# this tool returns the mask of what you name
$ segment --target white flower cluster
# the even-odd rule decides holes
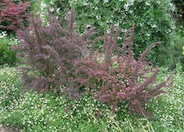
[[[4,32],[0,32],[0,38],[3,38],[7,36],[6,31],[2,31]]]

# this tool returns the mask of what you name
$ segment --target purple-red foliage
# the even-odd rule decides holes
[[[63,27],[60,23],[55,17],[49,16],[48,26],[43,26],[41,21],[32,17],[29,27],[25,31],[21,30],[18,31],[18,36],[22,41],[22,45],[15,47],[15,49],[19,50],[19,55],[25,57],[28,65],[23,70],[22,82],[26,86],[41,91],[53,90],[54,91],[68,94],[71,99],[76,99],[87,92],[89,92],[101,102],[110,105],[113,111],[120,108],[119,105],[123,102],[130,111],[132,113],[143,114],[149,117],[151,114],[145,110],[145,104],[151,99],[162,93],[166,93],[161,88],[170,86],[172,82],[172,75],[169,75],[165,80],[160,83],[157,83],[156,78],[159,72],[159,68],[146,61],[146,56],[149,52],[156,44],[160,44],[160,42],[153,43],[136,59],[134,58],[133,47],[134,26],[125,32],[124,39],[124,43],[122,47],[118,47],[118,38],[120,34],[120,28],[110,27],[110,33],[104,33],[104,37],[96,38],[92,43],[90,37],[96,33],[93,28],[88,29],[83,35],[77,34],[75,26],[75,14],[72,10],[66,18],[65,16],[66,27]],[[93,47],[97,41],[103,41],[103,47],[97,51],[93,51]],[[92,44],[92,48],[87,47],[87,43]]]
[[[78,34],[76,31],[74,22],[76,15],[74,11],[70,11],[68,15],[65,20],[67,27],[62,27],[59,20],[49,14],[48,26],[43,25],[40,19],[36,18],[31,18],[29,27],[25,30],[20,30],[17,32],[18,36],[22,41],[22,45],[13,48],[19,50],[19,55],[23,57],[27,60],[28,67],[23,68],[23,73],[22,80],[24,85],[31,88],[35,89],[39,91],[43,91],[52,90],[56,92],[60,92],[69,94],[70,98],[73,99],[80,97],[80,90],[79,90],[81,86],[74,80],[78,75],[73,74],[76,68],[74,65],[75,61],[80,58],[84,58],[84,57],[87,52],[87,46],[88,38],[92,35],[96,33],[93,28],[88,29],[83,35]]]
[[[20,4],[16,4],[14,3],[10,0],[2,0],[4,1],[0,2],[0,29],[12,30],[15,31],[21,28],[22,25],[25,21],[28,16],[28,12],[27,14],[26,10],[30,4],[31,3],[27,2]]]
[[[105,103],[111,106],[113,112],[119,109],[118,104],[121,102],[125,103],[127,108],[129,109],[131,114],[136,113],[141,115],[152,116],[149,112],[145,110],[145,104],[148,103],[149,99],[153,98],[157,96],[162,93],[166,93],[160,88],[171,86],[172,82],[172,75],[169,75],[166,80],[160,83],[156,83],[156,77],[159,72],[159,68],[146,61],[146,56],[149,52],[156,44],[160,44],[162,42],[157,42],[150,45],[140,56],[137,60],[134,58],[133,49],[132,51],[133,42],[134,26],[130,29],[125,32],[124,39],[124,43],[122,47],[118,47],[118,39],[120,32],[120,28],[115,28],[111,26],[111,34],[104,33],[104,39],[103,49],[95,52],[93,51],[90,52],[89,56],[86,56],[85,59],[80,60],[75,64],[77,68],[75,73],[81,75],[81,78],[76,78],[79,82],[84,84],[90,91],[94,91],[93,94],[100,102]],[[95,45],[96,39],[94,43]]]

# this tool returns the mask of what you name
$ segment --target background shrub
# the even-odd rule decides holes
[[[177,18],[182,19],[180,20],[184,21],[184,1],[180,0],[173,0],[173,1],[177,8],[176,14]]]
[[[176,28],[177,34],[173,40],[171,44],[172,44],[171,48],[170,49],[170,54],[172,61],[169,61],[173,63],[170,63],[171,68],[175,68],[177,63],[180,63],[182,67],[182,68],[184,72],[184,56],[182,54],[182,47],[184,46],[183,42],[184,44],[184,37],[183,39],[184,33],[184,7],[183,9],[184,5],[184,1],[180,0],[173,0],[173,1],[176,6],[176,10],[174,15],[176,22]]]
[[[169,60],[168,58],[169,68],[173,69],[177,67],[175,66],[179,63],[181,64],[183,72],[184,70],[184,62],[183,47],[184,39],[182,35],[183,34],[179,34],[175,36],[175,39],[174,37],[171,43],[171,46],[168,48],[170,52],[168,52],[168,56],[169,54],[170,56]]]
[[[113,0],[109,1],[109,0],[98,1],[92,0],[94,1],[87,0],[85,1],[81,0],[75,1],[71,0],[59,2],[59,0],[54,0],[50,1],[44,0],[52,10],[52,11],[56,13],[58,17],[61,17],[68,8],[72,8],[75,9],[78,16],[77,23],[79,27],[79,32],[81,32],[85,29],[84,24],[88,26],[94,25],[98,30],[100,35],[103,35],[104,32],[108,31],[108,27],[112,24],[118,25],[124,29],[129,28],[134,22],[135,26],[135,34],[137,34],[134,39],[134,49],[136,58],[149,44],[158,41],[163,41],[164,43],[162,46],[156,47],[151,51],[150,55],[148,55],[148,59],[158,65],[164,65],[168,66],[168,58],[171,58],[168,54],[168,49],[170,46],[173,36],[175,36],[175,23],[172,17],[171,13],[174,12],[175,8],[171,1],[172,0],[159,0],[161,1],[150,0],[144,1],[140,0],[136,1],[132,0],[123,1],[119,0]],[[100,42],[97,48],[101,47]]]
[[[16,52],[11,49],[11,46],[17,44],[18,42],[18,40],[14,39],[15,38],[9,36],[9,38],[5,32],[2,32],[0,35],[0,65],[4,65],[6,64],[11,65],[15,65],[17,60],[16,56]]]

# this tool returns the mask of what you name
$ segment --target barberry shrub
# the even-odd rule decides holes
[[[162,42],[156,42],[152,44],[136,59],[134,58],[134,54],[132,49],[133,45],[133,40],[134,26],[130,29],[125,32],[124,39],[124,44],[120,49],[118,46],[118,38],[120,33],[120,29],[112,26],[109,34],[105,33],[103,39],[103,47],[100,51],[95,52],[91,50],[90,54],[84,59],[77,61],[76,65],[77,69],[76,70],[76,74],[81,75],[81,78],[76,78],[79,82],[84,84],[89,91],[93,91],[93,96],[97,98],[101,102],[107,104],[112,107],[112,112],[114,112],[120,108],[120,104],[126,104],[126,108],[129,109],[131,114],[136,113],[140,115],[151,116],[151,113],[145,110],[145,106],[149,101],[151,99],[165,92],[162,88],[171,86],[172,82],[172,75],[170,74],[164,81],[160,82],[155,81],[158,73],[159,73],[159,68],[146,60],[146,56],[154,46]],[[99,39],[96,39],[94,43]]]
[[[11,0],[2,0],[4,1],[0,2],[0,30],[7,31],[7,33],[13,32],[21,28],[22,25],[26,25],[26,19],[29,15],[30,14],[26,12],[26,11],[29,5],[30,5],[29,2],[22,3],[18,4],[13,3]]]
[[[76,16],[74,12],[75,11],[71,11],[65,19],[67,27],[63,28],[59,20],[49,14],[49,19],[48,26],[43,25],[40,19],[32,17],[29,23],[30,23],[29,27],[25,30],[19,30],[17,33],[19,37],[22,41],[22,45],[16,46],[13,48],[19,51],[19,56],[26,58],[26,62],[27,66],[23,68],[23,75],[22,77],[23,85],[41,91],[53,90],[54,92],[65,93],[69,93],[70,98],[73,99],[80,97],[80,85],[73,79],[77,78],[77,75],[73,74],[76,68],[74,65],[76,60],[79,58],[84,58],[85,54],[87,53],[87,49],[88,37],[96,33],[93,28],[88,29],[83,35],[77,34],[75,31],[75,26],[74,21]]]
[[[26,58],[26,67],[22,68],[23,72],[22,79],[23,85],[39,91],[44,91],[51,90],[60,93],[66,94],[72,99],[77,99],[88,93],[101,102],[111,106],[113,112],[121,108],[120,105],[124,103],[131,113],[143,114],[148,116],[152,115],[144,109],[145,105],[149,100],[165,92],[162,88],[170,86],[172,83],[172,75],[168,76],[163,82],[157,82],[156,77],[159,72],[159,68],[146,60],[147,53],[156,45],[162,42],[157,42],[150,45],[136,60],[133,51],[133,42],[134,26],[125,32],[124,41],[121,48],[118,45],[119,38],[121,29],[111,26],[110,33],[104,33],[104,36],[97,38],[93,41],[90,37],[97,33],[92,26],[82,35],[76,32],[77,28],[75,26],[75,20],[76,14],[72,9],[64,19],[67,24],[62,23],[49,13],[48,25],[44,26],[41,21],[42,20],[33,17],[30,21],[30,26],[25,30],[18,30],[18,36],[22,41],[22,45],[13,47],[19,51],[19,55]],[[97,51],[93,48],[98,41],[101,41],[103,44],[102,48]]]

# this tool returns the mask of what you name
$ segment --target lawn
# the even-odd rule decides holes
[[[109,132],[113,131],[122,132],[166,132],[184,132],[184,96],[183,83],[184,77],[184,73],[176,70],[174,74],[174,83],[172,88],[166,88],[167,93],[160,96],[151,100],[147,106],[147,110],[151,111],[155,118],[150,119],[146,118],[131,116],[129,115],[127,110],[123,109],[116,113],[112,114],[109,108],[105,105],[100,104],[97,100],[92,99],[91,96],[86,96],[76,101],[71,102],[62,96],[51,92],[40,93],[23,88],[22,89],[20,76],[21,74],[17,69],[17,67],[9,67],[5,66],[0,68],[0,124],[8,126],[14,127],[27,132],[31,131],[38,132],[59,132],[63,131],[70,132],[92,132],[97,131],[101,132],[104,131]],[[168,72],[165,68],[161,68],[161,74],[156,78],[159,80],[166,76]]]

